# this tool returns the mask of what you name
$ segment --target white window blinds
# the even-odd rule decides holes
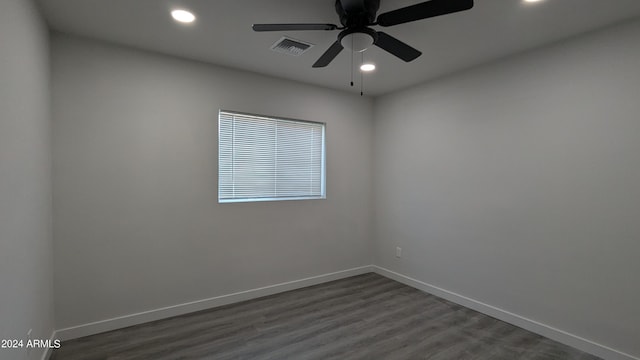
[[[230,202],[299,199],[325,198],[325,153],[324,148],[325,124],[283,119],[220,111],[219,116],[219,202]]]

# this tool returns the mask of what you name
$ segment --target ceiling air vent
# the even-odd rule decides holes
[[[271,50],[282,53],[295,56],[300,56],[312,47],[313,47],[313,44],[308,43],[286,37],[283,37],[271,46]]]

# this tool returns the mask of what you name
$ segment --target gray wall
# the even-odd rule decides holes
[[[371,264],[371,179],[372,101],[368,98],[232,70],[54,34],[52,60],[54,141],[54,213],[56,312],[58,329],[75,325]],[[327,122],[327,200],[217,204],[217,115],[219,108],[245,112]]]
[[[33,329],[32,338],[49,339],[53,329],[52,247],[51,240],[51,185],[49,91],[49,64],[48,31],[32,1],[18,0],[1,0],[0,5],[0,339],[27,339],[26,334],[29,329]],[[27,351],[0,349],[0,359],[25,359]],[[35,359],[43,355],[41,350],[32,350],[29,358]]]
[[[369,264],[372,234],[375,264],[640,357],[639,293],[638,284],[640,246],[640,120],[640,74],[639,21],[487,65],[375,100],[374,107],[368,98],[59,35],[53,41],[54,190],[57,328],[66,327]],[[327,122],[328,168],[328,200],[227,204],[217,204],[217,112],[219,108]],[[396,245],[404,248],[402,259],[394,258]]]
[[[640,70],[640,22],[635,22],[482,67],[376,100],[374,128],[375,258],[375,264],[640,357],[640,290],[638,286],[640,243]],[[403,258],[395,258],[395,246],[403,247]]]

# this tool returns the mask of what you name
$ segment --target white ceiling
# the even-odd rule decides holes
[[[345,50],[326,68],[314,69],[312,65],[337,37],[338,31],[319,31],[256,33],[251,30],[252,23],[320,22],[340,24],[332,0],[41,0],[40,4],[51,27],[55,30],[211,63],[343,90],[360,92],[349,87],[351,55]],[[508,55],[640,16],[640,0],[547,0],[532,4],[517,0],[476,0],[473,10],[387,28],[383,30],[420,50],[424,54],[412,63],[406,63],[375,47],[365,52],[365,59],[374,62],[378,68],[374,73],[365,75],[365,92],[370,95],[379,95]],[[272,52],[269,47],[283,35],[315,44],[311,50],[299,57]],[[186,8],[196,13],[197,21],[189,26],[179,25],[171,19],[169,11],[174,8]],[[417,0],[381,0],[380,13],[421,2]]]

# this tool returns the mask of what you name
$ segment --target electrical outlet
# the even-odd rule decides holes
[[[402,248],[400,247],[396,247],[396,256],[397,258],[401,258],[402,256]]]

